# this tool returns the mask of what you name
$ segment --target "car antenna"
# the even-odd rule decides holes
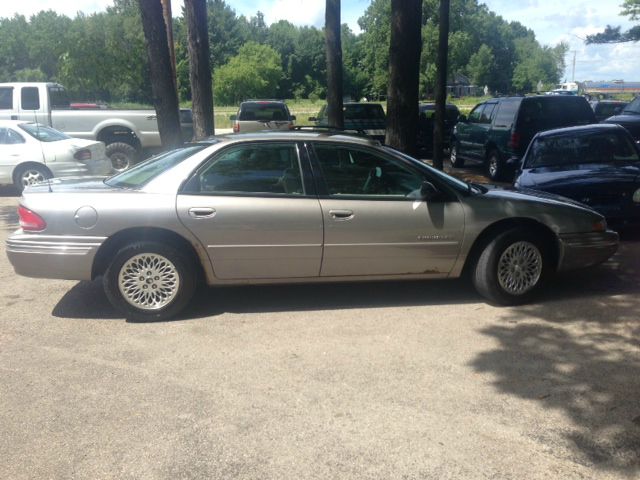
[[[37,139],[39,143],[43,162],[46,167],[46,160],[43,147],[42,144],[43,143],[40,137],[38,117],[37,116],[37,112],[35,109],[33,112],[36,126],[36,133]],[[52,192],[51,182],[49,178],[47,178],[46,181],[48,188],[49,193],[53,193]]]

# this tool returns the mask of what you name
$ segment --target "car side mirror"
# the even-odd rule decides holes
[[[460,122],[466,123],[468,121],[467,117],[463,114],[462,114],[458,117],[457,121]]]
[[[622,107],[616,107],[613,112],[613,115],[619,115],[622,111]]]
[[[294,115],[290,115],[290,119],[291,121],[295,121],[296,120],[296,116]]]
[[[420,190],[420,194],[422,199],[426,201],[430,201],[436,199],[440,196],[440,192],[437,189],[431,182],[427,181],[423,181]]]
[[[317,121],[317,117],[308,117],[308,121],[315,122]]]
[[[231,121],[233,121],[237,120],[237,115],[230,115],[230,117],[229,117]]]

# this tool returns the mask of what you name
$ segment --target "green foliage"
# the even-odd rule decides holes
[[[640,25],[636,25],[623,33],[620,26],[614,27],[608,24],[603,32],[587,36],[586,44],[601,44],[614,43],[635,42],[640,41]],[[621,15],[628,16],[631,20],[636,21],[640,20],[640,0],[623,0]]]
[[[488,85],[491,81],[491,75],[495,63],[495,59],[491,48],[484,44],[482,44],[476,53],[475,53],[470,57],[467,70],[472,80],[476,85],[481,86]]]
[[[270,98],[275,97],[278,85],[282,75],[281,59],[279,54],[271,47],[253,42],[247,42],[240,50],[237,56],[231,58],[228,63],[219,68],[215,73],[214,82],[214,96],[222,103],[236,103],[248,98]]]

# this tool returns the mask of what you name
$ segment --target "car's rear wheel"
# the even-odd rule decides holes
[[[131,320],[138,321],[160,321],[172,318],[185,308],[192,297],[196,286],[196,274],[192,259],[173,247],[162,243],[143,241],[124,246],[116,255],[114,259],[108,267],[103,278],[105,292],[111,303]]]
[[[452,139],[451,143],[450,152],[450,162],[453,167],[460,168],[464,166],[465,161],[459,155],[459,148],[460,144],[458,140]]]
[[[492,303],[502,305],[512,305],[526,303],[535,293],[543,282],[549,269],[549,248],[545,246],[543,239],[533,230],[517,228],[505,231],[493,239],[484,249],[477,260],[473,274],[473,282],[478,292]]]
[[[46,167],[35,164],[31,164],[29,165],[25,165],[17,168],[14,174],[14,186],[20,193],[27,186],[42,182],[53,177],[52,173]]]

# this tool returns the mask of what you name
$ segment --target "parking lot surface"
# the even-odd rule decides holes
[[[18,197],[7,188],[0,191],[0,437],[0,478],[299,479],[628,479],[640,477],[640,235],[626,235],[618,254],[603,266],[559,277],[543,292],[537,303],[513,308],[494,308],[484,303],[466,280],[204,289],[183,317],[167,323],[127,323],[113,310],[103,294],[100,281],[82,282],[32,279],[16,276],[6,258],[4,240],[16,226]]]

